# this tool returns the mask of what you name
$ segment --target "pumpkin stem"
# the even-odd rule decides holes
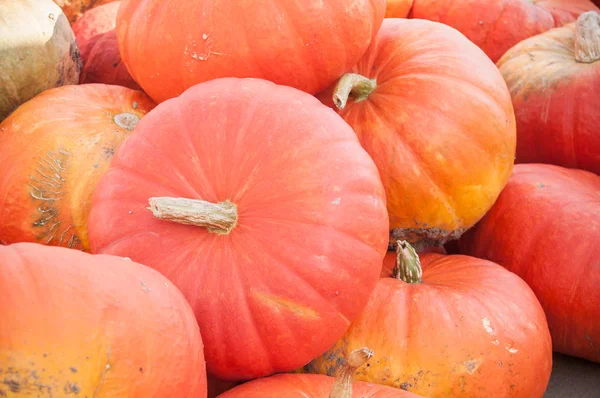
[[[217,204],[201,200],[180,198],[160,197],[154,197],[149,199],[150,206],[148,209],[159,219],[187,225],[192,225],[201,227],[205,227],[208,231],[218,234],[229,234],[237,224],[238,215],[236,205],[228,201],[217,203]]]
[[[416,284],[421,283],[422,277],[422,270],[420,260],[418,255],[414,248],[406,241],[398,241],[396,247],[396,262],[391,275],[395,278],[411,284]]]
[[[123,113],[117,114],[113,117],[113,121],[120,127],[125,129],[129,131],[133,131],[137,125],[140,120],[139,116],[132,113],[125,112]]]
[[[600,60],[600,14],[594,11],[589,11],[580,15],[576,23],[575,46],[575,61],[582,63],[592,63]]]
[[[333,385],[329,398],[352,398],[352,387],[355,370],[364,365],[373,355],[373,351],[365,347],[366,348],[357,349],[353,351],[347,356],[346,360],[339,373]]]
[[[365,100],[377,88],[376,79],[369,79],[359,74],[351,73],[347,73],[341,77],[334,88],[333,97],[333,101],[336,107],[342,111],[346,105],[351,95],[356,103]]]

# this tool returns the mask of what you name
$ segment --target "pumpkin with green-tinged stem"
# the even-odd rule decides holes
[[[458,237],[477,222],[493,204],[509,177],[514,163],[516,135],[514,113],[509,92],[499,71],[484,53],[455,29],[436,22],[408,19],[386,19],[381,29],[361,61],[333,87],[318,96],[323,102],[338,109],[339,114],[352,126],[361,143],[377,164],[385,187],[393,243],[398,239],[408,240],[422,251],[422,246],[438,246]]]
[[[357,317],[376,283],[387,247],[389,226],[384,191],[375,163],[363,149],[351,128],[333,111],[305,92],[259,79],[222,78],[196,85],[178,97],[160,104],[139,122],[135,132],[120,148],[94,193],[88,226],[92,252],[125,256],[159,270],[180,288],[193,307],[203,335],[209,376],[225,381],[246,380],[295,369],[309,362],[342,336],[352,320]]]
[[[306,372],[332,375],[338,371],[339,360],[358,347],[368,346],[376,353],[368,366],[355,374],[356,379],[391,386],[429,397],[479,398],[487,396],[501,398],[541,398],[546,390],[552,368],[552,345],[544,312],[533,292],[521,278],[492,262],[462,255],[449,256],[431,253],[419,257],[410,245],[404,241],[397,244],[397,253],[390,252],[386,257],[381,278],[362,313],[345,334],[332,348],[305,367]]]
[[[517,164],[509,182],[496,203],[476,227],[466,233],[459,242],[461,251],[467,254],[492,260],[520,276],[531,286],[546,312],[555,351],[600,363],[600,261],[600,176],[586,171],[545,164]]]
[[[506,51],[518,43],[528,38],[576,20],[579,15],[588,11],[600,11],[590,0],[496,0],[492,1],[472,0],[415,0],[411,12],[411,17],[430,20],[443,23],[455,28],[483,50],[490,58],[494,62],[498,61]]]
[[[0,122],[19,106],[43,91],[56,87],[78,83],[81,68],[80,53],[72,30],[65,16],[59,7],[50,0],[3,0],[0,4]]]
[[[335,378],[321,375],[291,374],[280,374],[265,378],[249,381],[222,394],[217,398],[260,398],[267,397],[290,398],[366,398],[418,398],[416,394],[380,385],[361,382],[354,382],[354,376],[356,369],[365,369],[365,363],[370,366],[369,361],[373,357],[373,352],[367,348],[360,348],[351,352],[340,361],[340,371]]]
[[[161,274],[145,266],[120,257],[90,254],[61,247],[51,247],[33,243],[19,243],[0,247],[0,312],[1,316],[0,339],[0,396],[12,398],[49,397],[144,397],[206,398],[206,372],[201,335],[192,310],[179,290]]]
[[[0,243],[34,242],[89,251],[87,226],[92,194],[99,179],[108,168],[113,155],[120,145],[134,130],[139,120],[156,105],[142,92],[122,87],[97,84],[65,86],[45,91],[21,106],[0,124],[0,215]]]
[[[523,41],[512,48],[497,62],[511,93],[517,121],[517,163],[542,163],[587,170],[600,175],[600,13],[590,11],[580,15],[576,23],[569,24]]]
[[[328,86],[359,60],[380,27],[385,15],[386,0],[248,0],[242,1],[220,0],[123,0],[117,17],[117,37],[122,58],[135,81],[157,102],[176,97],[193,85],[221,77],[260,78],[315,94]]]

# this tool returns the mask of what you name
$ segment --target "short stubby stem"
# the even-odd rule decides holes
[[[392,276],[395,278],[411,284],[417,284],[422,282],[422,270],[420,260],[418,255],[414,248],[406,241],[398,241],[396,247],[396,263],[393,269]]]
[[[378,87],[375,79],[370,79],[359,74],[351,73],[347,73],[340,78],[334,89],[333,96],[333,102],[338,109],[344,109],[351,95],[355,102],[359,102],[367,99],[372,92]]]
[[[592,63],[600,60],[600,15],[595,11],[589,11],[580,15],[576,23],[575,44],[575,60],[580,63]]]
[[[194,199],[163,197],[154,197],[149,199],[150,209],[156,218],[186,225],[192,225],[205,228],[209,231],[218,234],[229,234],[237,224],[238,214],[236,205],[228,201],[217,203],[213,203],[198,199]]]
[[[354,376],[356,369],[364,365],[373,355],[373,351],[365,347],[363,348],[352,351],[347,357],[333,385],[329,398],[352,398],[352,387]]]

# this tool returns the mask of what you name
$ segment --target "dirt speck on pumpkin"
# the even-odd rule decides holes
[[[481,363],[482,362],[481,359],[476,359],[478,360],[468,360],[463,363],[464,366],[466,370],[469,374],[473,374],[477,369]]]
[[[21,389],[21,385],[19,381],[10,378],[6,378],[3,380],[3,384],[7,386],[12,393],[19,393]]]

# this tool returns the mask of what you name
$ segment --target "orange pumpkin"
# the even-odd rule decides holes
[[[30,243],[0,246],[0,315],[0,397],[149,397],[206,398],[206,375],[202,340],[193,312],[180,291],[164,277],[154,270],[126,259],[104,255],[93,256],[79,251]]]
[[[116,16],[121,2],[117,1],[93,8],[87,11],[72,27],[74,33],[81,52],[81,58],[83,66],[80,77],[80,83],[98,83],[118,85],[134,89],[140,89],[129,73],[121,58],[118,47],[115,30],[116,24]]]
[[[78,85],[57,88],[43,92],[20,107],[0,124],[0,243],[33,242],[88,250],[87,221],[92,193],[100,176],[106,171],[113,155],[123,140],[131,134],[137,123],[154,105],[144,93],[121,87],[102,85]]]
[[[52,0],[60,6],[71,24],[75,23],[86,11],[95,7],[117,1],[119,0]]]
[[[456,28],[470,40],[477,45],[495,62],[510,48],[523,40],[551,29],[572,22],[583,12],[599,9],[589,0],[495,0],[491,1],[473,0],[415,0],[412,9],[412,17],[440,22]]]
[[[353,323],[343,338],[332,348],[307,366],[307,371],[330,375],[338,371],[340,360],[357,347],[369,346],[375,353],[369,366],[356,373],[356,379],[395,387],[429,397],[479,398],[487,396],[497,398],[541,398],[547,387],[552,367],[552,345],[547,322],[542,307],[532,291],[522,279],[496,264],[472,257],[422,254],[422,265],[414,250],[405,242],[400,242],[397,254],[389,253],[385,260],[382,276],[360,318]]]
[[[386,18],[405,18],[409,16],[413,2],[415,0],[387,0]]]
[[[497,68],[476,46],[455,30],[440,23],[410,19],[386,19],[381,29],[361,61],[331,89],[319,95],[323,102],[338,109],[339,114],[353,127],[361,143],[377,164],[385,187],[393,239],[405,239],[420,245],[439,245],[456,238],[478,221],[492,205],[509,178],[513,166],[516,137],[514,114],[509,92]]]
[[[498,66],[504,77],[511,93],[517,121],[517,163],[543,163],[587,170],[600,175],[600,15],[593,10],[581,15],[576,23],[554,29],[524,41],[509,50],[498,62]]]

